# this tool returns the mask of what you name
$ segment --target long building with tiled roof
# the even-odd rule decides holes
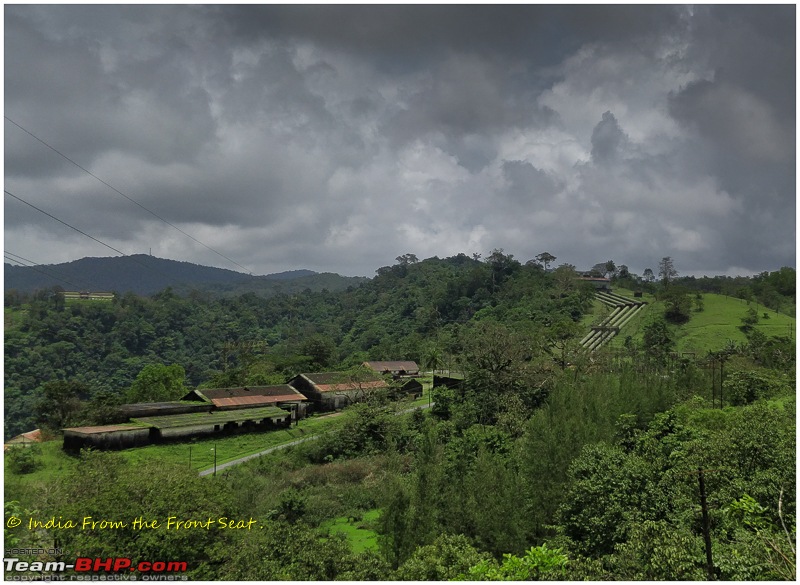
[[[367,361],[362,364],[380,374],[390,374],[397,377],[412,376],[419,376],[419,367],[415,361]]]
[[[356,402],[362,401],[369,393],[374,391],[388,389],[388,384],[380,375],[365,369],[358,377],[352,378],[341,372],[306,373],[297,375],[288,383],[312,401],[317,410],[335,410]]]
[[[302,409],[302,403],[308,400],[304,395],[288,384],[281,385],[233,387],[227,388],[197,389],[190,392],[181,399],[186,402],[203,402],[212,404],[216,409],[224,410],[262,406],[290,406]]]

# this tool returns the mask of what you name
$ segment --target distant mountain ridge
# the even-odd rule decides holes
[[[321,274],[310,270],[301,269],[260,276],[249,275],[226,269],[204,266],[187,262],[159,258],[142,254],[121,257],[89,257],[61,264],[27,267],[4,264],[4,288],[31,293],[42,289],[59,286],[66,290],[111,291],[120,293],[131,292],[141,295],[150,295],[169,287],[180,293],[187,293],[194,289],[213,295],[226,296],[252,292],[261,296],[271,296],[280,292],[298,292],[306,289],[317,290],[340,290],[367,280],[359,277],[345,277],[330,273]]]

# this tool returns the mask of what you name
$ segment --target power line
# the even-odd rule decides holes
[[[128,256],[125,253],[94,237],[71,225],[65,222],[49,213],[34,205],[13,194],[7,190],[4,190],[4,193],[23,203],[66,226],[102,245],[124,256]]]
[[[147,269],[171,279],[171,276],[164,273],[159,270],[140,261],[136,258],[127,254],[77,228],[69,224],[49,213],[34,205],[15,195],[8,190],[4,190],[4,193],[27,205],[60,223],[72,229],[94,241],[128,258]]]
[[[45,146],[53,151],[109,188],[132,203],[149,213],[161,221],[195,242],[199,244],[252,275],[251,270],[192,236],[122,192],[76,162],[25,128],[5,115],[4,118]]]
[[[21,266],[28,268],[54,279],[59,280],[77,288],[87,288],[87,287],[76,284],[68,280],[62,275],[55,271],[47,271],[36,268],[37,266],[41,267],[41,264],[4,249],[4,255],[6,260],[17,263]],[[84,286],[88,284],[86,281],[82,281]],[[22,262],[27,262],[29,265],[22,264]],[[90,285],[88,288],[92,288]]]
[[[36,265],[26,265],[21,262],[20,261],[10,257],[5,252],[4,254],[5,260],[16,263],[20,266],[28,268],[46,276],[63,282],[77,288],[82,288],[77,285],[65,279],[43,271],[36,268]]]

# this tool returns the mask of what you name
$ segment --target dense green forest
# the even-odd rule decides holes
[[[464,255],[419,261],[407,254],[367,283],[343,292],[215,299],[198,292],[182,297],[168,289],[147,299],[127,294],[108,304],[68,303],[45,293],[25,304],[6,298],[6,436],[33,427],[100,422],[110,406],[124,400],[174,398],[187,387],[281,382],[301,371],[348,368],[366,359],[415,359],[426,369],[457,370],[464,380],[459,387],[432,389],[432,409],[405,412],[382,394],[346,410],[340,427],[314,440],[202,479],[188,467],[155,461],[133,464],[117,453],[86,452],[57,478],[26,482],[24,461],[6,471],[6,514],[125,519],[159,517],[256,519],[259,530],[190,530],[179,532],[119,530],[6,531],[6,545],[37,546],[57,544],[77,556],[113,556],[188,561],[191,578],[217,580],[376,580],[511,579],[608,580],[795,579],[795,353],[793,336],[765,337],[744,310],[740,325],[747,343],[724,345],[694,360],[674,353],[674,333],[703,309],[685,278],[632,284],[656,292],[665,312],[644,325],[642,335],[618,348],[587,354],[578,345],[594,294],[568,264],[549,271],[496,250],[484,261]],[[794,288],[762,284],[786,279],[786,269],[743,282],[734,292],[758,300],[764,290],[776,291],[778,310],[794,306]]]
[[[489,319],[521,326],[529,332],[578,318],[588,305],[592,291],[575,286],[568,268],[551,275],[521,264],[499,250],[485,263],[464,256],[411,263],[406,259],[392,267],[382,268],[372,281],[335,294],[326,290],[264,299],[252,293],[222,300],[197,291],[181,297],[169,289],[148,298],[126,293],[112,303],[68,302],[46,290],[26,304],[12,291],[6,291],[5,384],[5,437],[34,428],[35,402],[43,398],[45,382],[68,381],[79,384],[80,399],[107,405],[125,391],[148,364],[180,365],[185,370],[187,386],[280,383],[303,371],[345,367],[370,359],[408,359],[422,361],[432,352],[451,362],[457,350],[459,329],[472,320]]]

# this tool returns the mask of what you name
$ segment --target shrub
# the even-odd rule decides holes
[[[37,447],[12,447],[7,453],[8,468],[12,473],[20,475],[32,473],[40,466],[35,456],[38,452]]]
[[[759,399],[771,397],[780,392],[785,384],[768,373],[755,370],[743,370],[730,373],[726,378],[723,385],[724,394],[732,405],[737,406],[749,404]]]

